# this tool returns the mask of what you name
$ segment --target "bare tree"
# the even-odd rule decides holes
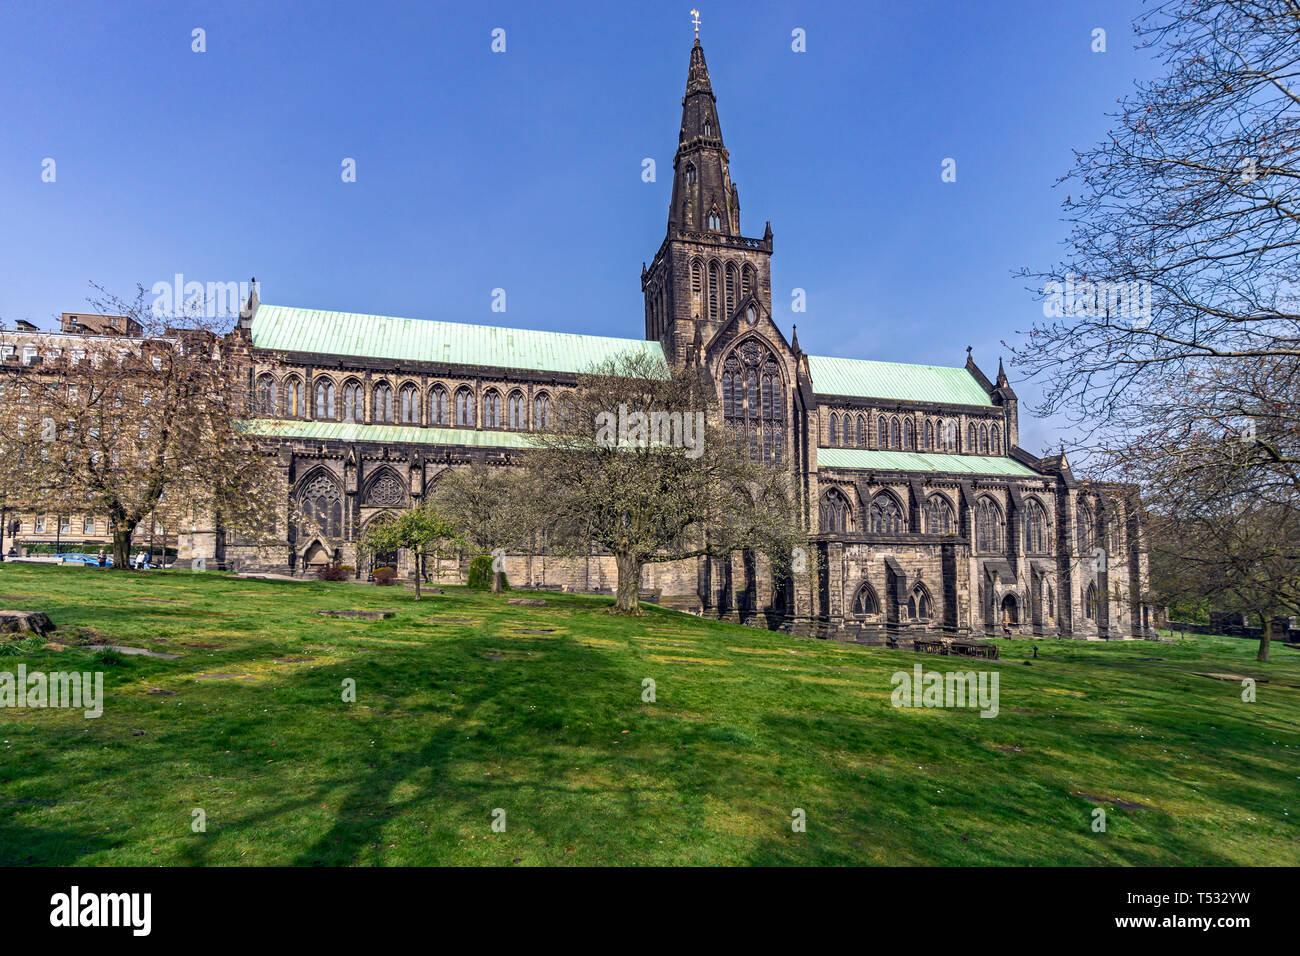
[[[636,352],[609,360],[580,377],[575,389],[560,400],[554,429],[537,435],[524,461],[534,483],[537,522],[547,530],[549,546],[588,554],[592,543],[613,555],[617,566],[616,613],[639,614],[639,595],[644,565],[708,555],[723,556],[746,548],[769,556],[778,580],[789,577],[790,557],[806,538],[786,472],[775,463],[761,461],[745,437],[715,423],[716,392],[698,368],[672,370],[660,360]]]
[[[530,492],[525,486],[525,476],[517,469],[480,463],[461,468],[451,469],[441,475],[431,490],[431,501],[462,542],[467,544],[480,555],[528,547],[531,542],[534,518],[528,503]],[[493,593],[501,593],[503,570],[494,555],[492,585]]]
[[[1271,374],[1292,378],[1300,361],[1300,319],[1296,283],[1300,233],[1300,5],[1292,0],[1164,0],[1154,4],[1135,26],[1141,44],[1161,58],[1165,75],[1123,99],[1111,134],[1100,144],[1076,153],[1075,169],[1061,181],[1071,188],[1063,206],[1072,230],[1064,259],[1043,273],[1026,272],[1044,298],[1045,320],[1035,324],[1016,356],[1021,367],[1046,379],[1045,413],[1063,412],[1094,429],[1137,426],[1151,418],[1148,399],[1153,389],[1167,394],[1191,368],[1197,375],[1218,375],[1219,365],[1231,371],[1266,362]],[[1293,424],[1299,390],[1278,394]],[[1279,462],[1293,468],[1298,459],[1291,445],[1276,449]],[[1262,451],[1249,466],[1271,467]]]
[[[247,533],[274,526],[273,462],[239,426],[249,406],[242,344],[198,317],[159,319],[146,304],[143,287],[131,303],[106,294],[91,303],[101,313],[129,316],[141,331],[132,335],[24,335],[24,347],[35,353],[31,363],[4,363],[0,407],[0,457],[23,463],[9,490],[26,507],[50,507],[58,510],[93,509],[109,516],[115,568],[127,569],[133,533],[141,522],[156,515],[175,522],[208,516]]]

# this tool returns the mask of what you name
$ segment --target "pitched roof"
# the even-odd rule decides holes
[[[570,373],[578,373],[624,352],[644,353],[663,359],[661,344],[653,341],[342,312],[323,311],[262,304],[251,322],[253,346],[264,349],[399,360],[471,365]]]
[[[1039,473],[1011,458],[999,456],[983,456],[952,454],[941,454],[829,447],[817,449],[818,467],[865,470],[944,473],[1009,476],[1037,476]]]
[[[934,403],[992,406],[989,395],[965,368],[959,368],[808,355],[809,366],[815,393],[867,398]]]
[[[530,442],[526,433],[508,431],[441,428],[406,425],[374,425],[341,422],[269,419],[254,419],[241,422],[241,428],[249,433],[271,437],[294,438],[322,441],[405,443],[433,445],[518,448],[527,446]]]

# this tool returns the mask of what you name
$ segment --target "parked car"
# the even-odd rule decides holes
[[[79,564],[85,566],[99,567],[99,560],[97,556],[83,553],[65,553],[59,555],[60,562],[66,564]],[[113,564],[112,556],[106,558],[106,566],[111,567]]]

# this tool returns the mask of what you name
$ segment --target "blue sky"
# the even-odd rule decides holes
[[[260,280],[263,300],[278,304],[628,336],[645,332],[638,274],[662,241],[692,32],[687,2],[673,3],[70,3],[7,0],[0,18],[0,319],[52,324],[51,315],[84,308],[92,279],[123,295],[178,274],[200,282]],[[1154,70],[1147,54],[1134,52],[1131,26],[1139,1],[910,2],[708,3],[701,8],[701,33],[748,236],[773,223],[773,312],[786,331],[797,321],[802,347],[813,353],[959,366],[969,344],[987,373],[1042,309],[1012,272],[1052,261],[1065,234],[1053,181],[1071,167],[1072,151],[1104,137],[1116,100]],[[1022,414],[1022,445],[1039,453],[1058,432]],[[807,312],[791,312],[791,289],[806,289]],[[493,288],[506,289],[506,313],[491,311]],[[641,181],[646,156],[658,163],[657,183]],[[341,181],[343,158],[356,160],[356,183]],[[1026,406],[1040,393],[1033,382],[1016,385]],[[505,29],[506,52],[492,53],[491,32]],[[1106,53],[1091,52],[1095,28],[1106,30]],[[945,158],[956,159],[956,182],[940,180]],[[206,32],[206,53],[191,51],[193,29]],[[795,28],[806,31],[806,53],[790,49]],[[55,159],[56,181],[41,182],[45,158]]]

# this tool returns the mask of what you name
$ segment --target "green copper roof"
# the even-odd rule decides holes
[[[652,341],[341,312],[321,311],[260,304],[252,323],[253,346],[265,349],[398,360],[461,364],[570,373],[579,373],[620,353],[637,352],[663,359],[661,344]]]
[[[809,355],[808,360],[814,391],[819,394],[918,402],[992,406],[991,399],[973,375],[963,367],[957,368]]]
[[[483,430],[439,428],[404,425],[374,425],[328,421],[283,420],[278,419],[253,419],[241,423],[243,429],[251,433],[271,437],[297,438],[324,441],[401,443],[462,446],[519,448],[528,446],[528,437],[525,433],[497,430]]]
[[[818,467],[886,471],[899,471],[1011,476],[1036,476],[1038,473],[1017,461],[1007,457],[924,453],[827,447],[817,449]]]

